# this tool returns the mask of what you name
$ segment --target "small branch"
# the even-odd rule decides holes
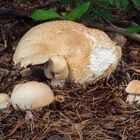
[[[7,135],[3,137],[3,140],[8,138],[10,136],[14,134],[19,127],[21,127],[25,122],[26,124],[26,120],[24,119],[22,120],[20,120],[22,121],[16,124],[16,125],[11,132]]]
[[[101,29],[105,31],[116,32],[114,33],[119,33],[128,37],[133,40],[140,42],[140,34],[136,33],[131,33],[133,34],[127,33],[126,34],[125,29],[115,26],[111,26],[110,24],[110,26],[103,24],[90,21],[82,21],[82,23],[88,26]]]
[[[4,43],[4,48],[7,48],[7,42],[5,34],[2,26],[1,27],[1,31]]]

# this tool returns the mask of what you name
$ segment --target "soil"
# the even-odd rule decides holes
[[[126,103],[127,94],[125,91],[127,84],[134,79],[140,79],[140,46],[137,42],[127,38],[127,44],[122,48],[123,56],[116,70],[109,79],[101,80],[94,84],[89,85],[86,87],[79,85],[69,83],[63,88],[54,88],[53,90],[55,95],[60,95],[60,100],[56,101],[49,106],[37,111],[32,111],[34,117],[30,120],[26,120],[26,111],[18,111],[13,109],[12,106],[5,110],[0,112],[0,139],[3,140],[64,140],[140,140],[140,106],[136,103],[130,104]],[[12,58],[18,42],[23,35],[32,27],[38,23],[29,18],[12,15],[10,14],[0,14],[0,85],[0,91],[10,95],[13,89],[16,84],[32,80],[41,81],[45,83],[48,83],[41,71],[32,71],[31,76],[28,72],[22,76],[17,67],[13,63]],[[20,0],[0,0],[0,8],[12,9],[16,10],[25,11],[29,13],[38,8],[56,7],[60,11],[59,3],[55,0],[51,2],[49,1],[38,0],[34,1]],[[109,35],[114,33],[107,32],[108,36]]]

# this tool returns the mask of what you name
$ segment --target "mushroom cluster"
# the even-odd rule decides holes
[[[14,55],[13,60],[15,64],[20,64],[20,67],[26,67],[30,65],[35,65],[44,64],[44,72],[47,78],[51,80],[51,85],[54,86],[58,85],[63,86],[66,80],[71,82],[83,84],[87,83],[91,83],[96,81],[104,77],[108,77],[116,68],[122,55],[120,47],[113,41],[104,32],[97,29],[88,28],[85,26],[75,22],[62,20],[60,21],[52,21],[40,24],[32,28],[23,36],[19,42]]]
[[[14,54],[13,59],[15,65],[19,64],[19,66],[25,68],[28,66],[39,65],[43,68],[46,78],[51,79],[51,86],[63,86],[65,83],[65,81],[68,81],[81,84],[92,83],[102,78],[110,76],[110,75],[116,68],[122,55],[121,47],[116,44],[116,42],[112,41],[107,34],[97,29],[88,28],[81,24],[75,22],[63,20],[61,21],[54,21],[43,23],[32,28],[23,36],[19,42]],[[2,93],[0,97],[1,99],[0,104],[3,108],[7,107],[7,104],[11,103],[14,109],[27,110],[39,109],[48,105],[52,103],[55,99],[53,92],[49,86],[44,83],[35,81],[28,82],[16,85],[12,91],[11,98],[7,95],[2,95]]]

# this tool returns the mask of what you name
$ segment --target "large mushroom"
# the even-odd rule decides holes
[[[32,28],[25,34],[19,42],[14,55],[13,60],[15,64],[20,64],[21,67],[27,67],[28,65],[32,65],[45,64],[44,70],[46,77],[51,79],[53,85],[57,85],[63,83],[67,80],[76,83],[84,84],[94,82],[102,78],[110,75],[115,69],[121,57],[121,48],[114,42],[104,32],[97,29],[88,28],[81,24],[75,22],[62,20],[64,21],[54,21],[43,23]]]

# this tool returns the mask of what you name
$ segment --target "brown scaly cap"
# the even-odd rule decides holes
[[[95,29],[88,28],[81,24],[75,22],[63,20],[64,21],[53,21],[44,23],[36,26],[32,28],[23,36],[18,45],[15,52],[13,59],[15,64],[19,63],[25,67],[30,64],[34,65],[35,64],[41,64],[49,60],[50,57],[55,55],[63,57],[67,62],[69,69],[69,79],[74,82],[81,83],[90,82],[94,81],[100,77],[108,76],[108,73],[112,73],[115,69],[121,57],[121,50],[119,46],[118,46],[102,31]],[[41,52],[44,55],[40,55]],[[106,64],[104,64],[104,60]],[[97,65],[96,63],[97,60]]]

